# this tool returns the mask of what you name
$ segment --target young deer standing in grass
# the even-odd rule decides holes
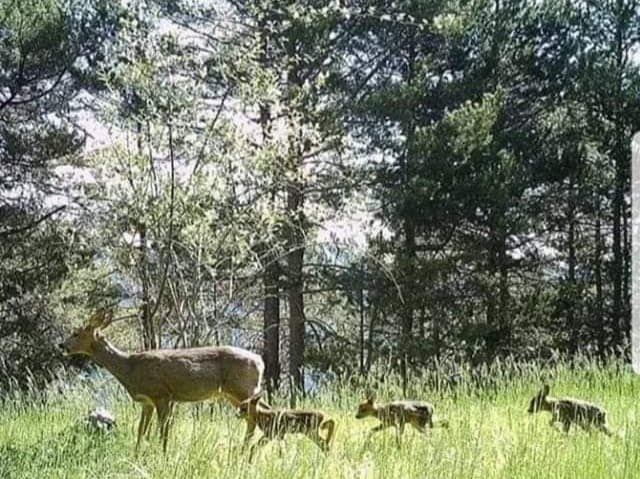
[[[599,406],[582,400],[571,398],[556,398],[549,396],[550,388],[546,383],[541,390],[531,399],[528,410],[530,414],[540,411],[547,411],[552,413],[550,424],[552,427],[557,422],[562,423],[564,433],[568,432],[572,424],[576,424],[585,430],[589,430],[594,427],[608,435],[614,435],[607,426],[606,421],[606,410]]]
[[[426,426],[432,428],[436,426],[448,428],[448,421],[444,420],[434,421],[434,406],[428,402],[409,400],[394,401],[386,404],[375,404],[375,395],[371,394],[359,406],[355,417],[359,419],[367,417],[376,417],[381,423],[370,431],[370,435],[389,427],[392,426],[396,429],[396,442],[398,447],[400,447],[401,437],[404,431],[406,423],[410,423],[414,428],[424,434],[427,433]]]
[[[309,438],[324,452],[329,451],[335,428],[335,422],[322,411],[308,410],[275,409],[270,407],[260,399],[262,394],[258,394],[240,403],[238,414],[248,422],[248,430],[252,435],[257,425],[263,432],[264,436],[260,438],[257,444],[251,448],[250,461],[256,448],[262,446],[273,439],[283,439],[286,433],[300,433],[305,435]]]
[[[78,330],[60,345],[66,354],[86,355],[111,372],[127,390],[134,401],[142,402],[142,414],[139,422],[136,449],[137,453],[142,437],[147,435],[153,411],[157,411],[159,430],[164,452],[166,452],[170,420],[174,402],[189,402],[206,400],[221,394],[236,406],[259,392],[265,365],[260,356],[243,349],[234,347],[204,347],[185,349],[153,350],[136,353],[123,352],[112,346],[100,332],[112,322],[112,314],[101,311],[94,315],[86,326]]]

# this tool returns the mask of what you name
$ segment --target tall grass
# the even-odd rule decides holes
[[[438,416],[449,419],[450,429],[434,429],[428,438],[407,428],[400,451],[396,448],[393,431],[382,432],[367,441],[368,430],[376,424],[375,419],[355,420],[355,409],[367,386],[351,379],[324,385],[300,406],[320,407],[330,413],[338,422],[332,450],[325,457],[311,441],[295,436],[265,446],[250,464],[239,450],[246,426],[225,402],[197,414],[192,406],[180,405],[171,434],[168,455],[163,455],[154,430],[154,440],[144,445],[137,459],[133,452],[139,409],[108,374],[81,379],[63,378],[45,391],[6,392],[0,404],[0,478],[7,478],[235,478],[484,478],[640,478],[640,435],[637,394],[640,381],[625,364],[613,360],[601,365],[586,358],[570,365],[562,362],[549,369],[504,362],[476,374],[463,368],[452,375],[450,368],[425,372],[412,380],[409,396],[433,401]],[[528,415],[525,408],[543,380],[552,383],[552,394],[588,398],[608,409],[610,424],[621,436],[610,438],[602,434],[573,430],[567,435],[548,426],[549,414]],[[114,434],[90,432],[80,424],[88,409],[98,405],[107,406],[115,412],[119,426]],[[377,386],[380,400],[401,397],[400,382],[392,377]]]

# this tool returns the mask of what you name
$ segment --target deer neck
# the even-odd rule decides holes
[[[95,362],[105,368],[117,378],[125,387],[128,386],[126,382],[129,369],[129,354],[125,353],[109,343],[106,339],[99,337],[94,344],[94,349],[93,358]]]
[[[548,411],[552,411],[556,406],[558,402],[559,401],[555,398],[547,396],[548,397],[545,397],[541,404],[541,409]]]
[[[265,418],[268,420],[278,415],[276,411],[259,406],[254,410],[254,416],[258,418]]]

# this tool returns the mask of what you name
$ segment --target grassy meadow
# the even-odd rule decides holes
[[[407,427],[400,451],[396,448],[392,429],[379,433],[367,442],[367,432],[378,423],[373,419],[356,420],[353,414],[364,390],[350,386],[348,382],[328,385],[306,399],[303,405],[322,408],[336,418],[337,428],[332,450],[325,457],[313,443],[300,436],[290,436],[284,441],[271,443],[258,452],[253,462],[238,453],[246,425],[224,401],[198,415],[192,406],[180,404],[170,436],[169,453],[163,456],[153,421],[152,440],[144,444],[138,457],[133,455],[139,408],[107,374],[89,379],[62,380],[44,392],[8,393],[0,405],[0,478],[167,478],[176,479],[207,478],[439,478],[491,479],[496,478],[640,478],[640,380],[627,365],[611,362],[601,367],[587,360],[572,368],[562,364],[543,371],[533,365],[521,368],[501,364],[486,372],[478,382],[463,374],[455,387],[437,387],[436,374],[414,379],[410,396],[434,402],[437,417],[449,419],[450,429],[435,428],[428,438]],[[609,410],[609,424],[620,436],[611,438],[597,432],[587,433],[573,427],[568,435],[549,427],[550,413],[531,415],[525,412],[530,398],[545,379],[552,384],[552,394],[574,396],[592,400]],[[119,428],[110,434],[89,431],[81,425],[82,416],[101,403],[115,411]],[[379,399],[401,398],[400,390],[393,381],[387,381],[378,390]]]

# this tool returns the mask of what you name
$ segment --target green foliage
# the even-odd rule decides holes
[[[541,358],[558,351],[597,350],[600,355],[625,347],[628,341],[630,272],[628,143],[632,132],[639,128],[638,3],[634,0],[606,3],[426,0],[349,2],[277,2],[133,1],[124,6],[104,0],[0,0],[0,231],[3,278],[0,289],[0,341],[12,358],[17,352],[15,331],[28,332],[11,308],[18,303],[25,325],[77,323],[99,305],[117,303],[136,314],[127,331],[140,330],[144,348],[236,342],[273,354],[272,361],[290,358],[289,374],[307,366],[314,376],[326,369],[343,375],[388,366],[408,377],[408,370],[448,361],[469,361],[478,367],[498,357]],[[84,152],[85,134],[77,123],[92,125],[94,119],[109,130],[106,148]],[[71,178],[54,177],[49,166],[71,166]],[[49,351],[55,335],[34,335]]]
[[[110,2],[93,1],[85,2],[46,0],[4,1],[0,2],[0,152],[0,347],[0,388],[12,382],[27,385],[49,379],[59,358],[55,350],[59,317],[54,313],[55,291],[72,268],[88,259],[81,252],[69,250],[74,237],[60,213],[70,205],[69,193],[49,168],[64,158],[78,153],[86,137],[77,124],[75,116],[81,106],[76,101],[81,89],[95,87],[95,63],[105,49],[117,28],[117,13],[108,7]],[[60,193],[63,199],[50,197],[52,192]]]

